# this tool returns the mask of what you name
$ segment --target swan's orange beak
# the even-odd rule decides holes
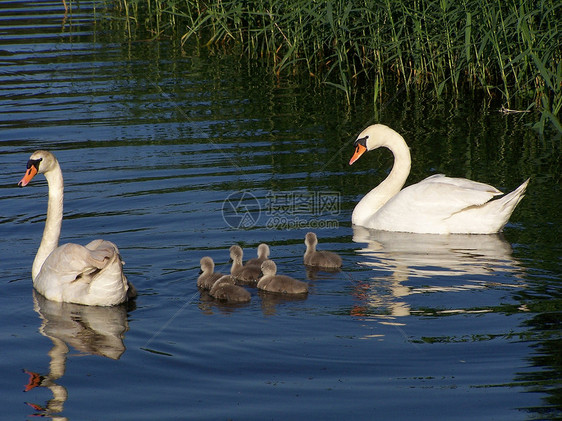
[[[36,165],[30,165],[25,174],[23,178],[19,181],[18,186],[23,187],[25,187],[33,178],[38,172]]]
[[[30,376],[28,383],[25,387],[24,391],[26,392],[29,391],[34,388],[41,385],[41,382],[44,380],[42,376],[37,373],[28,371],[24,369],[23,371]]]
[[[349,162],[349,165],[351,165],[357,160],[361,157],[361,156],[367,149],[366,147],[360,144],[356,144],[356,147],[354,155],[351,158]]]

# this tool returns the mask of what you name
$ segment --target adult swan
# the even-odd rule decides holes
[[[135,287],[129,283],[122,270],[123,263],[116,245],[108,241],[96,239],[85,246],[70,243],[58,246],[63,214],[63,177],[58,161],[51,152],[39,150],[32,154],[27,164],[27,171],[18,186],[25,187],[37,173],[42,173],[47,180],[49,190],[47,216],[43,236],[32,267],[32,278],[35,289],[49,300],[89,305],[109,306],[119,304],[136,295]]]
[[[435,234],[463,233],[468,234],[488,234],[500,232],[504,227],[516,206],[522,198],[529,180],[510,193],[499,199],[490,200],[503,193],[492,186],[462,178],[451,178],[440,174],[434,175],[401,190],[410,172],[411,162],[409,148],[401,135],[385,125],[377,124],[368,127],[360,133],[354,144],[355,152],[348,164],[352,165],[364,152],[385,146],[393,153],[395,161],[391,172],[383,182],[369,192],[356,206],[352,215],[352,224],[380,230]]]

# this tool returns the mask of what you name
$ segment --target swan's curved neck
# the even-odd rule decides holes
[[[243,267],[242,259],[241,258],[237,256],[238,257],[232,258],[231,274],[232,274],[239,270],[243,268]]]
[[[57,248],[60,234],[63,215],[63,193],[64,187],[62,173],[57,162],[55,167],[44,174],[47,180],[49,190],[47,215],[42,240],[33,263],[32,270],[32,279],[35,280],[40,271],[43,264],[52,251]]]
[[[352,223],[358,225],[364,225],[366,221],[371,217],[387,202],[400,191],[405,183],[410,171],[411,165],[411,158],[409,149],[405,141],[399,134],[396,133],[390,137],[381,145],[389,149],[394,154],[394,164],[390,173],[384,181],[374,188],[358,203],[353,212],[352,217]]]

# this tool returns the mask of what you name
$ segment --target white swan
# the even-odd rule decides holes
[[[492,186],[462,178],[450,178],[440,174],[434,175],[401,190],[410,172],[411,161],[409,149],[402,136],[385,125],[377,124],[368,127],[359,135],[354,144],[356,150],[349,163],[351,165],[365,152],[381,147],[390,149],[396,161],[388,177],[380,184],[369,192],[356,206],[352,215],[352,224],[380,230],[419,233],[446,234],[453,233],[476,234],[488,234],[500,232],[504,227],[516,206],[522,198],[528,183],[528,179],[514,191],[497,200],[490,200],[503,193]]]
[[[49,189],[47,216],[43,236],[32,267],[32,278],[35,289],[46,298],[50,300],[88,305],[110,306],[122,303],[136,295],[136,290],[128,281],[122,270],[123,263],[117,246],[109,241],[95,240],[84,246],[71,243],[58,246],[63,214],[63,176],[58,162],[53,154],[47,151],[40,150],[33,153],[28,161],[26,174],[18,184],[21,188],[26,186],[36,174],[42,173],[47,180]]]

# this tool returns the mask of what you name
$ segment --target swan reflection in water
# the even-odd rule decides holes
[[[491,287],[501,287],[514,288],[523,286],[522,275],[523,270],[512,256],[511,246],[500,234],[480,235],[430,235],[380,231],[354,226],[353,242],[366,245],[355,252],[364,258],[358,264],[373,270],[373,276],[368,282],[354,282],[359,302],[352,310],[353,314],[360,316],[382,313],[381,317],[390,320],[410,315],[413,311],[404,297],[416,294],[439,292],[451,293],[473,289],[481,289]],[[493,311],[487,308],[473,310],[459,309],[444,310],[440,313]]]
[[[42,321],[39,332],[50,339],[54,345],[48,353],[50,359],[49,372],[43,375],[30,371],[24,370],[30,377],[25,390],[27,392],[36,387],[46,387],[52,392],[53,396],[44,407],[29,403],[35,410],[40,412],[36,415],[53,417],[53,419],[67,419],[54,414],[60,414],[67,399],[68,393],[65,387],[56,383],[65,373],[67,355],[70,347],[84,354],[101,356],[116,360],[120,358],[126,349],[123,342],[125,332],[128,330],[127,313],[127,304],[109,307],[89,306],[56,302],[48,300],[33,290],[34,308]]]

